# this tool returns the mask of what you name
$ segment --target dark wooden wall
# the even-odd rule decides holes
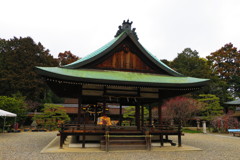
[[[120,51],[114,54],[107,59],[101,63],[96,65],[96,68],[107,69],[121,70],[138,71],[149,72],[153,72],[155,71],[151,68],[145,63],[135,54],[128,50],[130,49],[126,48],[125,49],[125,50]]]

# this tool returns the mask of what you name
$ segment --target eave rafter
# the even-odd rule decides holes
[[[79,86],[86,85],[91,85],[93,84],[97,86],[102,86],[106,87],[110,86],[117,87],[124,87],[128,88],[129,87],[133,87],[137,89],[143,88],[151,88],[153,87],[145,86],[129,85],[128,84],[124,85],[115,85],[109,84],[93,83],[77,82],[72,81],[68,81],[55,79],[49,78],[45,78],[45,80],[49,82],[53,82],[58,84],[62,84],[77,85],[81,85]],[[175,91],[180,90],[184,91],[182,90],[188,91],[186,90],[191,91],[198,90],[203,86],[198,86],[200,87],[183,87],[179,88],[173,87],[175,88],[165,87],[156,87],[160,90],[168,90]],[[97,90],[99,89],[89,88],[83,88],[83,90]],[[132,91],[133,93],[133,90],[129,90],[125,89],[127,90],[121,90],[124,91]],[[115,91],[118,89],[107,89],[109,90],[113,90],[111,91],[115,90]],[[105,89],[101,90],[101,91],[105,91],[103,90]],[[136,90],[136,91],[137,92],[139,90]],[[146,93],[148,93],[147,91]],[[151,93],[150,91],[149,93]]]

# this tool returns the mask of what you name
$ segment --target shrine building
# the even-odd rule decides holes
[[[115,144],[114,140],[124,138],[126,142],[126,137],[132,137],[127,140],[134,143],[134,135],[138,138],[142,138],[147,149],[150,149],[153,141],[159,141],[162,147],[165,142],[172,142],[168,139],[168,135],[178,135],[178,145],[181,146],[181,129],[163,125],[162,113],[161,106],[164,100],[196,91],[207,85],[209,79],[204,79],[185,76],[175,71],[162,62],[158,59],[140,44],[134,27],[132,29],[132,23],[128,20],[122,23],[112,41],[88,55],[70,64],[59,67],[37,67],[37,70],[54,93],[60,97],[69,98],[74,98],[78,99],[78,116],[76,121],[69,124],[65,124],[60,132],[61,140],[60,147],[63,147],[63,143],[67,136],[75,136],[83,148],[89,142],[88,137],[94,136],[99,138],[94,139],[101,145],[101,148],[107,151]],[[119,104],[119,116],[118,123],[114,126],[103,126],[97,125],[97,117],[91,122],[86,114],[87,109],[86,106],[101,106],[102,110],[102,115],[106,114],[107,104]],[[122,105],[127,106],[135,106],[135,126],[122,126]],[[154,105],[158,104],[158,115],[157,124],[153,128],[151,108]],[[143,106],[149,107],[149,117],[148,122],[144,121]],[[97,113],[96,116],[101,116]],[[164,53],[161,55],[164,57]]]

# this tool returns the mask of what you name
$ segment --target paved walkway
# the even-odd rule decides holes
[[[27,132],[23,133],[0,133],[0,160],[71,160],[126,160],[240,160],[240,137],[235,137],[228,135],[204,134],[186,134],[183,137],[183,145],[190,146],[202,149],[202,151],[149,151],[140,151],[118,152],[91,152],[69,153],[40,153],[40,151],[56,137],[56,132]],[[172,138],[176,140],[175,136]]]

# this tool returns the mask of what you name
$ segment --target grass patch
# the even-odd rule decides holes
[[[184,129],[183,127],[182,132],[187,133],[202,133],[202,131],[193,130],[189,129]]]

